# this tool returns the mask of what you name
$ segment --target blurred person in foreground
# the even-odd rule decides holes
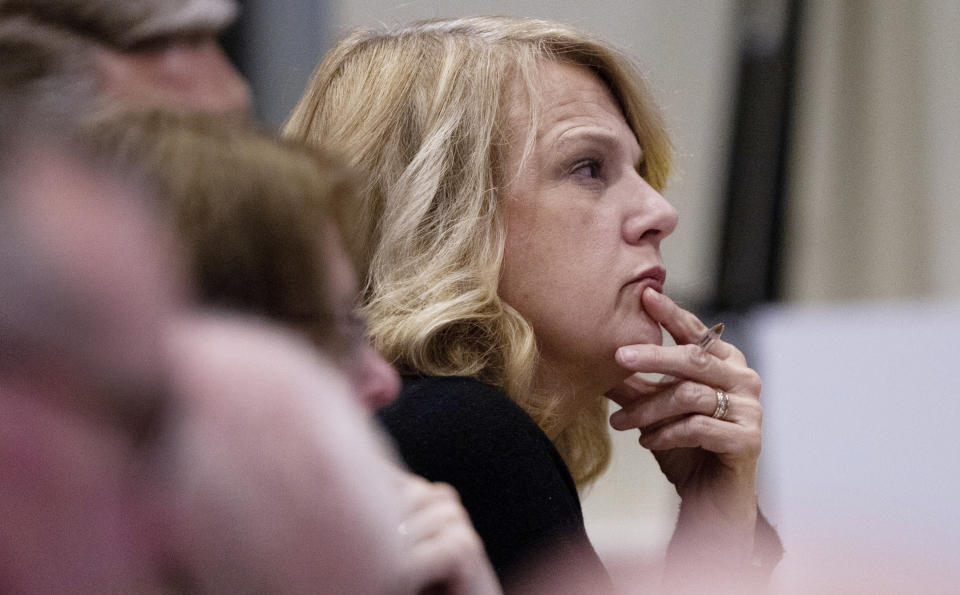
[[[651,450],[683,501],[667,555],[664,587],[736,592],[761,587],[780,554],[779,539],[757,510],[756,473],[761,444],[760,379],[733,345],[717,340],[702,354],[697,345],[708,327],[663,294],[665,276],[659,245],[677,225],[677,211],[658,193],[668,180],[670,141],[639,73],[616,48],[564,25],[532,19],[479,17],[421,22],[388,30],[355,30],[327,53],[286,125],[285,136],[342,152],[364,182],[344,238],[361,277],[362,303],[374,345],[404,374],[402,395],[379,414],[411,470],[429,479],[451,483],[459,492],[500,577],[510,583],[544,557],[555,557],[546,579],[578,573],[595,577],[598,590],[609,588],[609,580],[586,535],[577,491],[599,475],[610,458],[607,405],[611,399],[623,407],[608,419],[615,430],[640,429],[640,446]],[[677,346],[661,346],[663,328],[675,338]],[[663,374],[659,382],[643,380],[634,372]]]
[[[340,205],[352,195],[354,182],[346,167],[331,156],[248,129],[226,126],[220,118],[158,110],[130,111],[120,110],[91,121],[82,131],[103,155],[146,180],[170,215],[190,262],[200,302],[211,307],[243,312],[270,319],[302,332],[315,346],[334,357],[352,381],[356,395],[371,412],[392,401],[400,387],[397,373],[367,344],[364,321],[355,315],[356,281],[340,242],[337,217]]]
[[[353,398],[351,386],[333,361],[312,349],[301,337],[251,318],[205,313],[194,318],[184,317],[171,330],[172,389],[179,398],[152,453],[149,475],[156,490],[152,517],[162,528],[158,536],[158,553],[166,583],[185,593],[381,593],[408,592],[402,581],[407,562],[405,543],[395,529],[405,516],[395,496],[394,463],[366,415]]]
[[[0,123],[17,122],[17,132],[3,128],[2,223],[4,227],[0,290],[2,360],[0,364],[0,437],[4,467],[0,591],[143,592],[311,591],[320,588],[343,592],[393,592],[397,579],[402,541],[393,529],[402,521],[398,505],[386,498],[394,486],[379,469],[388,455],[352,401],[352,393],[338,369],[299,340],[264,324],[196,312],[176,270],[157,271],[157,262],[179,262],[163,218],[154,218],[155,197],[145,197],[136,175],[120,165],[77,158],[77,154],[104,155],[83,142],[79,128],[98,112],[115,106],[213,112],[236,120],[249,112],[248,89],[215,45],[214,34],[233,17],[232,1],[111,2],[0,2]]]
[[[390,457],[339,369],[300,338],[264,323],[199,311],[192,304],[167,219],[156,212],[156,201],[127,169],[101,160],[99,148],[32,129],[30,138],[0,134],[0,344],[0,574],[1,592],[145,593],[173,592],[396,592],[406,567],[404,541],[395,529],[405,517],[393,497]]]
[[[219,309],[254,314],[297,330],[346,374],[358,401],[371,412],[392,400],[400,387],[396,373],[367,343],[364,322],[353,314],[356,290],[353,270],[340,244],[341,205],[351,200],[355,181],[338,160],[309,148],[236,127],[224,127],[217,118],[157,112],[114,114],[98,121],[89,134],[101,151],[141,175],[169,209],[187,251],[202,302]],[[388,543],[400,536],[403,542],[401,565],[390,584],[398,592],[419,592],[425,589],[457,593],[495,593],[500,590],[480,542],[454,490],[443,484],[432,484],[406,472],[385,457],[383,475],[393,487],[388,491],[393,505],[401,507],[403,522],[383,523],[367,538]],[[271,411],[273,394],[264,390],[260,402],[249,406],[265,415]],[[296,546],[293,540],[275,545],[274,556]],[[338,434],[346,445],[354,428],[345,427]],[[326,396],[318,389],[315,406],[323,410]],[[367,483],[371,494],[382,494],[374,480]],[[297,561],[307,564],[310,553],[298,551]],[[344,538],[333,532],[327,536],[333,546]],[[331,584],[315,582],[316,589],[330,590]],[[287,561],[291,569],[300,568],[293,559]],[[266,532],[265,525],[252,533]]]
[[[10,1],[0,2],[0,110],[4,118],[24,118],[70,133],[101,112],[117,108],[142,109],[157,107],[183,112],[205,111],[231,117],[246,116],[249,109],[248,89],[217,48],[213,37],[233,17],[234,3],[220,0],[201,0],[121,3],[96,1]],[[417,516],[428,518],[428,524],[407,522],[403,526],[410,539],[420,546],[405,562],[403,573],[389,572],[391,589],[406,590],[405,581],[430,580],[426,572],[449,577],[452,571],[440,567],[452,557],[427,552],[436,541],[429,527],[447,524],[445,514],[460,521],[450,526],[463,528],[441,532],[448,540],[462,534],[460,552],[476,547],[476,540],[451,489],[432,485],[405,474],[397,474],[403,478],[408,521]],[[349,362],[350,378],[362,397],[378,404],[395,395],[395,374],[380,358],[371,358],[372,350],[354,341],[355,357],[343,358],[338,363]],[[200,319],[173,334],[195,337],[179,339],[186,351],[197,350],[197,360],[216,340],[203,337],[228,334],[207,328],[222,325]],[[172,546],[168,561],[175,583],[211,586],[209,573],[184,560]],[[183,396],[175,427],[200,428],[211,405],[205,409],[190,394]],[[359,572],[354,588],[364,592],[380,574],[346,563],[338,568]],[[336,572],[330,567],[316,563],[315,572],[327,571],[327,579],[311,574],[316,584],[338,585]],[[245,432],[234,432],[228,440],[251,440],[250,447],[256,449],[258,431],[252,426]],[[226,577],[224,564],[254,568],[252,552],[246,565],[225,556],[215,576]],[[247,338],[239,341],[256,353],[255,331],[237,330]],[[265,396],[248,393],[226,398],[219,406],[230,407],[231,399],[261,399]],[[306,439],[302,452],[310,452],[316,441],[292,431],[284,437]],[[179,360],[173,369],[179,375],[189,375],[191,360]],[[389,544],[399,522],[387,522],[388,534],[376,543]],[[341,319],[352,317],[352,309],[341,304],[335,315]],[[314,538],[328,533],[319,525],[301,522],[301,527],[315,529]],[[270,492],[269,481],[263,480],[261,492],[249,492],[251,500]],[[288,567],[276,567],[270,577],[280,582]],[[352,552],[348,541],[323,543]],[[309,325],[317,330],[330,320],[314,318]],[[325,392],[317,385],[308,391],[312,400]],[[349,266],[341,260],[335,270],[350,275]],[[231,511],[238,515],[253,515],[253,510],[240,508]],[[166,450],[185,453],[175,440]],[[370,558],[388,561],[393,558],[371,552]],[[366,486],[374,492],[390,493],[372,483]],[[278,422],[264,432],[284,431]],[[477,566],[482,571],[485,560],[480,553]],[[383,516],[370,512],[371,522]],[[423,540],[409,535],[420,530]],[[289,493],[296,496],[304,492],[294,489]],[[173,521],[160,525],[183,526]],[[293,572],[291,580],[304,576]],[[224,536],[212,530],[211,536]]]
[[[152,493],[141,472],[142,455],[164,423],[169,405],[165,329],[184,303],[185,285],[174,254],[172,236],[156,217],[141,187],[124,182],[105,168],[62,148],[63,141],[32,128],[29,135],[0,132],[0,443],[0,593],[63,592],[89,593],[154,591],[161,583],[153,552],[150,525],[140,506]]]
[[[176,110],[210,112],[247,118],[251,106],[248,86],[227,59],[215,38],[234,19],[237,4],[229,0],[0,0],[0,114],[28,106],[37,120],[50,127],[63,128],[107,105],[150,106]]]

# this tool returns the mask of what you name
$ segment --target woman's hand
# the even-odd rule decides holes
[[[680,517],[671,547],[675,549],[703,548],[703,556],[718,555],[716,540],[723,541],[723,564],[729,567],[750,562],[753,546],[753,534],[756,523],[756,469],[761,447],[760,377],[747,365],[743,353],[724,341],[714,341],[706,354],[701,354],[697,343],[708,328],[692,314],[680,308],[667,297],[653,290],[646,290],[641,297],[644,309],[674,337],[677,346],[635,345],[621,347],[616,356],[619,363],[633,372],[660,373],[666,376],[657,383],[633,376],[606,395],[623,407],[611,416],[610,424],[617,430],[636,428],[641,430],[640,444],[652,450],[664,474],[675,486],[682,499]],[[718,406],[718,391],[723,391],[729,397],[725,419],[712,417]]]
[[[483,545],[462,505],[455,489],[445,483],[432,483],[412,474],[402,473],[400,490],[406,506],[406,515],[398,530],[407,545],[406,560],[406,583],[412,593],[495,594],[502,592],[499,582],[487,557]]]

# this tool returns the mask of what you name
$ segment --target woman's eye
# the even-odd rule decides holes
[[[592,179],[600,178],[601,166],[600,162],[593,160],[588,160],[579,163],[575,166],[572,172],[571,172],[573,176],[578,177]]]

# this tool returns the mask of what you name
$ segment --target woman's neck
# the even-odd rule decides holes
[[[568,364],[561,363],[542,353],[534,375],[534,392],[543,395],[550,395],[554,400],[554,405],[551,409],[551,421],[548,434],[552,440],[566,429],[586,407],[610,388],[606,383],[598,382],[591,372]]]

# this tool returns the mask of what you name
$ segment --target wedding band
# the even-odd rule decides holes
[[[723,420],[726,418],[728,410],[728,396],[725,392],[717,390],[716,393],[717,403],[715,411],[713,413],[712,417],[716,419]]]

